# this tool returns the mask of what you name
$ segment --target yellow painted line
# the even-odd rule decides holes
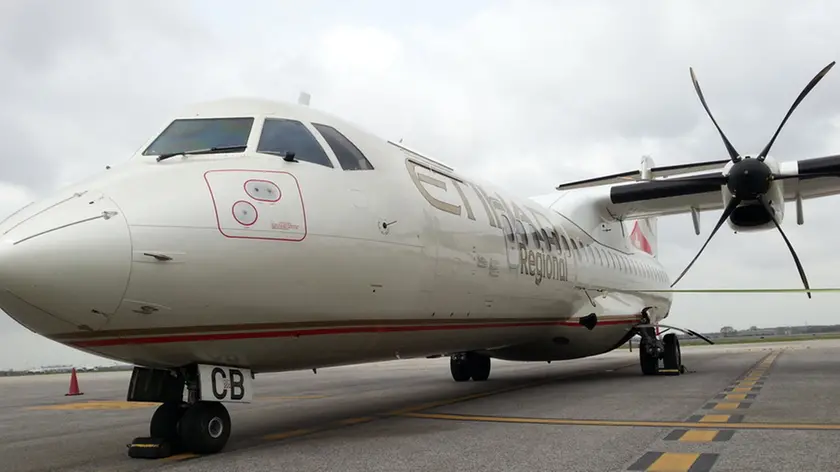
[[[416,405],[397,410],[390,411],[377,416],[383,417],[402,416],[407,416],[420,411],[486,397],[548,384],[554,381],[577,377],[577,375],[565,376],[560,375],[529,383],[491,390],[464,396]],[[360,417],[358,418],[348,418],[331,423],[311,428],[300,429],[284,432],[265,435],[261,438],[268,441],[281,440],[326,431],[344,426],[362,423],[375,420],[377,417]],[[638,365],[634,362],[615,367],[612,371]]]
[[[180,461],[199,457],[201,456],[197,454],[187,453],[178,454],[174,455],[165,458],[159,459],[165,462]]]
[[[663,453],[657,460],[646,469],[647,471],[664,472],[677,472],[688,471],[699,457],[700,453]]]
[[[774,430],[809,430],[840,431],[840,424],[822,423],[728,423],[729,415],[706,415],[700,422],[641,420],[601,420],[579,419],[536,418],[465,415],[421,413],[407,413],[400,416],[425,419],[433,419],[465,421],[558,425],[589,426],[657,427],[662,428],[696,428]]]
[[[714,408],[716,410],[729,410],[738,409],[740,403],[736,402],[720,402],[722,403],[717,403]]]
[[[420,411],[439,407],[490,396],[524,389],[544,385],[557,379],[552,378],[538,381],[516,386],[492,390],[450,399],[426,403],[388,412],[385,415],[397,416]]]
[[[161,403],[151,402],[138,402],[116,401],[90,401],[86,402],[79,402],[37,406],[27,407],[26,410],[121,410],[147,408],[158,406]]]
[[[266,435],[261,439],[268,440],[279,440],[302,436],[323,430],[322,428],[312,428],[308,429],[299,429],[285,432]]]
[[[350,418],[338,421],[338,424],[343,425],[351,425],[363,423],[371,421],[375,419],[374,417],[361,417],[357,418]]]
[[[739,393],[747,393],[752,391],[752,389],[748,387],[736,387],[732,389],[732,392]]]
[[[750,387],[754,386],[756,382],[754,381],[743,381],[738,384],[741,387]]]
[[[680,437],[679,441],[684,442],[712,442],[720,431],[718,430],[688,430]]]
[[[727,394],[725,397],[726,400],[746,400],[746,394]]]

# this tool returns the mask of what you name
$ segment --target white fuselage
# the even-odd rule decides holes
[[[245,152],[178,156],[159,162],[138,152],[128,162],[25,208],[1,223],[0,307],[20,323],[46,337],[89,352],[139,365],[164,367],[200,363],[243,366],[261,373],[478,350],[499,358],[532,361],[558,360],[599,354],[618,347],[645,310],[654,323],[667,316],[672,299],[666,294],[620,292],[667,287],[667,277],[655,258],[629,245],[622,225],[602,222],[583,190],[547,201],[523,200],[445,168],[332,117],[304,107],[241,100],[213,102],[185,117],[246,116],[256,118]],[[296,120],[331,124],[353,142],[374,167],[369,170],[342,170],[329,150],[332,167],[255,152],[262,119],[276,115]],[[535,241],[532,229],[543,230],[584,246],[575,250]],[[576,319],[595,312],[600,323],[590,331]],[[508,224],[516,228],[522,223],[528,238],[523,247],[520,233],[509,234]],[[584,292],[578,286],[607,290]]]

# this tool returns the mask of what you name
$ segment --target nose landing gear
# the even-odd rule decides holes
[[[489,377],[491,366],[491,358],[487,356],[482,355],[472,352],[458,353],[450,357],[450,369],[453,379],[457,382],[467,381],[471,378],[475,381],[486,381]]]

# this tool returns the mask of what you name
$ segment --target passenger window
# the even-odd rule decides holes
[[[566,236],[560,236],[559,238],[561,246],[566,253],[570,255],[571,251],[569,245],[565,237]]]
[[[516,241],[514,231],[510,221],[507,216],[503,215],[502,214],[502,218],[504,222],[505,227],[504,229],[506,238],[508,242],[513,243]]]
[[[534,241],[535,247],[538,249],[542,249],[542,236],[540,232],[532,225],[529,223],[527,223],[530,230],[530,232]]]
[[[282,154],[293,152],[297,161],[304,161],[332,168],[334,167],[321,145],[302,122],[285,119],[266,119],[263,128],[257,150],[259,152]]]
[[[515,224],[517,233],[519,237],[519,242],[526,246],[529,244],[527,233],[521,221],[515,219]]]
[[[540,231],[542,238],[545,242],[547,247],[547,251],[550,252],[552,251],[552,239],[546,231],[545,229],[541,228]]]
[[[573,258],[578,258],[580,257],[578,253],[578,248],[575,242],[571,237],[568,241],[570,245],[570,256]]]
[[[324,138],[335,154],[337,159],[343,170],[372,170],[373,167],[360,150],[347,138],[336,129],[326,125],[313,123],[313,125]]]
[[[606,265],[601,248],[600,248],[596,246],[594,247],[593,248],[593,253],[594,251],[597,255],[598,262],[601,266],[605,266]]]

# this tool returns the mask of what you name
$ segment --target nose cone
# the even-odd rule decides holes
[[[127,223],[116,204],[104,195],[85,192],[29,206],[0,225],[0,308],[23,325],[36,332],[46,335],[69,331],[98,329],[108,321],[108,317],[118,309],[127,285],[131,261],[131,241]]]

